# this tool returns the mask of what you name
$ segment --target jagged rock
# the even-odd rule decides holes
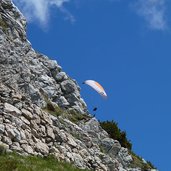
[[[67,136],[68,142],[67,142],[70,146],[75,147],[77,147],[77,144],[74,140],[71,135],[68,134]]]
[[[37,130],[33,129],[32,130],[32,134],[37,138],[41,138],[41,137]]]
[[[99,165],[101,169],[98,170],[100,171],[108,171],[108,169],[104,164],[100,163],[99,164]]]
[[[19,146],[21,145],[17,142],[15,142],[10,146],[11,150],[19,152],[22,152],[24,150]]]
[[[4,103],[4,112],[13,114],[18,116],[21,115],[21,111],[19,109],[12,105],[8,103]]]
[[[27,144],[22,144],[21,146],[24,151],[29,154],[34,154],[33,148]]]
[[[55,101],[60,105],[58,106],[65,107],[69,106],[69,104],[65,97],[64,96],[60,96],[62,97],[59,97],[59,99]]]
[[[2,142],[4,142],[6,144],[11,145],[12,144],[12,140],[8,137],[7,136],[3,136],[2,138]]]
[[[132,160],[133,160],[131,156],[130,154],[129,156],[128,149],[127,148],[121,147],[121,148],[118,154],[118,157],[121,163],[125,166],[129,165]]]
[[[79,99],[76,95],[77,94],[71,93],[67,95],[66,94],[66,98],[69,104],[73,105],[78,104],[76,103],[80,100]]]
[[[30,129],[25,129],[24,132],[25,130],[25,135],[27,140],[29,141],[27,142],[31,144],[30,141],[32,138],[31,132]]]
[[[60,145],[56,147],[58,148],[58,149],[62,154],[66,155],[67,154],[67,150],[64,146]]]
[[[26,118],[22,116],[21,119],[25,124],[30,125],[30,121],[29,123],[28,119],[26,119]]]
[[[99,139],[108,137],[108,133],[107,135],[106,131],[103,130],[100,125],[96,118],[94,118],[90,119],[88,122],[81,124],[80,123],[80,127],[91,135],[92,132],[92,137],[96,137],[94,136],[101,138]]]
[[[24,130],[20,130],[21,141],[22,140],[26,140],[25,130],[24,132]]]
[[[103,149],[107,153],[111,156],[116,157],[116,156],[119,152],[121,148],[121,147],[120,143],[116,140],[114,140],[110,138],[106,138],[101,141],[101,145]]]
[[[64,131],[65,130],[59,130],[59,128],[57,127],[54,128],[55,137],[56,141],[62,143],[62,142],[66,142],[67,141],[67,137]]]
[[[36,124],[36,120],[31,120],[30,122],[30,126],[36,130],[39,130],[39,127],[37,123]]]
[[[75,153],[72,154],[75,165],[83,169],[84,169],[84,164],[83,159],[79,154]]]
[[[67,152],[66,156],[68,157],[71,162],[74,162],[74,158],[72,154],[73,153]]]
[[[54,126],[54,130],[57,126],[60,130],[62,128],[62,124],[61,124],[59,119],[56,117],[52,115],[50,115],[51,121],[52,119],[52,123]]]
[[[12,115],[8,115],[11,117],[10,120],[12,123],[12,125],[14,125],[18,127],[22,127],[23,123],[21,119]]]
[[[61,83],[61,87],[65,94],[67,94],[75,92],[75,90],[77,90],[76,86],[72,80],[66,80]]]
[[[83,148],[84,149],[80,150],[80,155],[84,158],[88,156],[89,156],[89,154],[87,150]]]
[[[22,97],[21,95],[16,93],[17,94],[12,93],[12,96],[14,103],[21,102],[19,101],[23,98]]]
[[[53,128],[49,126],[45,127],[47,128],[47,136],[52,137],[50,138],[55,139],[55,134],[54,136]]]
[[[59,151],[56,147],[52,146],[49,150],[49,152],[52,154],[54,154],[58,153],[59,155]]]
[[[6,133],[7,137],[11,138],[9,139],[14,139],[16,135],[14,131],[14,127],[10,126],[11,125],[6,125]]]
[[[36,101],[40,103],[39,101],[41,100],[41,96],[38,89],[33,86],[34,85],[28,84],[27,88],[28,90],[29,96],[30,96],[32,101],[35,102],[36,102]]]
[[[41,141],[37,143],[36,142],[35,147],[36,151],[39,152],[44,155],[48,155],[49,151],[49,147],[44,143],[41,142]]]
[[[25,117],[29,120],[31,120],[33,117],[32,113],[27,110],[23,108],[22,110],[21,108],[21,111],[24,116]]]
[[[19,142],[21,139],[21,135],[19,131],[15,128],[14,129],[15,136],[14,141]]]
[[[85,128],[87,132],[93,130],[96,132],[97,132],[101,131],[99,125],[99,123],[96,118],[92,118],[90,121],[86,122],[85,127],[83,128]]]
[[[52,123],[52,121],[47,113],[43,112],[42,111],[42,116],[41,117],[43,122],[44,120],[45,124],[49,124],[50,126]]]
[[[2,124],[0,124],[0,133],[3,134],[5,130],[5,126]]]
[[[65,72],[60,72],[55,76],[55,80],[60,82],[68,79],[68,77]]]
[[[46,137],[46,129],[44,125],[41,125],[39,129],[40,133],[40,134],[42,137]]]

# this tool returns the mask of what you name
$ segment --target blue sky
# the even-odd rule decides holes
[[[138,154],[147,160],[149,160],[161,171],[168,171],[170,167],[171,141],[171,57],[171,26],[170,19],[171,13],[169,10],[171,3],[169,0],[76,0],[29,0],[14,0],[18,7],[23,11],[29,22],[27,28],[28,38],[36,50],[46,55],[52,59],[56,59],[63,68],[72,78],[76,79],[81,88],[81,94],[88,105],[90,112],[94,106],[98,106],[96,117],[101,120],[110,120],[114,119],[122,130],[126,130],[128,137],[133,144],[133,150]],[[108,95],[108,99],[104,100],[96,93],[86,85],[82,85],[82,82],[87,79],[94,79],[101,83],[105,89]]]

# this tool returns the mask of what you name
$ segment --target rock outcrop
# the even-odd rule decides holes
[[[99,122],[88,114],[86,104],[80,95],[80,88],[75,80],[71,79],[54,60],[50,60],[47,56],[41,54],[35,51],[26,37],[26,21],[24,17],[10,0],[0,0],[0,144],[3,144],[9,152],[14,151],[24,155],[33,155],[46,156],[52,154],[59,160],[64,160],[73,164],[82,169],[86,168],[98,171],[140,171],[140,168],[130,168],[130,164],[133,160],[127,149],[122,147],[118,141],[111,139],[107,133],[100,127]],[[85,117],[78,122],[71,122],[68,117],[64,117],[68,114],[73,117],[76,113]],[[58,108],[58,115],[54,115],[46,108],[49,104],[54,113]]]

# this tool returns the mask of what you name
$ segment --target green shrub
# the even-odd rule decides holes
[[[158,169],[149,161],[147,161],[147,164],[153,169]]]
[[[150,169],[155,169],[155,168],[152,164],[151,162],[147,161],[147,163],[144,163],[144,162],[141,157],[137,155],[132,151],[131,152],[132,147],[132,143],[127,138],[126,133],[125,131],[121,131],[119,128],[117,123],[112,120],[113,121],[106,121],[100,122],[101,127],[109,134],[110,138],[117,140],[120,142],[121,146],[129,149],[129,153],[130,153],[133,159],[133,160],[130,165],[131,168],[135,168],[137,167],[141,168],[142,171],[148,171]]]
[[[110,138],[114,139],[119,141],[122,147],[128,148],[130,150],[132,149],[132,145],[130,141],[130,140],[127,139],[126,133],[125,131],[121,131],[119,128],[117,123],[112,120],[113,121],[106,121],[100,122],[101,127],[109,134]]]

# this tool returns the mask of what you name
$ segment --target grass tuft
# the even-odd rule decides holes
[[[71,110],[72,109],[68,110],[65,110],[61,108],[56,104],[53,104],[50,100],[46,100],[47,105],[45,106],[47,107],[43,108],[43,110],[50,114],[59,117],[57,116],[62,116],[64,118],[68,119],[72,122],[74,123],[78,123],[80,121],[84,120],[86,121],[92,118],[92,117],[86,114],[82,114],[73,109]]]
[[[65,162],[60,162],[51,156],[42,158],[41,157],[31,156],[22,156],[18,154],[14,153],[10,153],[1,155],[0,156],[0,171],[82,171],[80,170],[82,169],[77,168],[70,164]],[[82,170],[83,171],[89,171],[87,170]]]
[[[139,167],[139,169],[140,167],[142,171],[147,171],[152,169],[156,169],[152,164],[152,163],[148,161],[145,163],[144,162],[142,158],[134,153],[134,152],[131,151],[130,153],[131,153],[133,160],[133,161],[130,166],[133,168]]]

